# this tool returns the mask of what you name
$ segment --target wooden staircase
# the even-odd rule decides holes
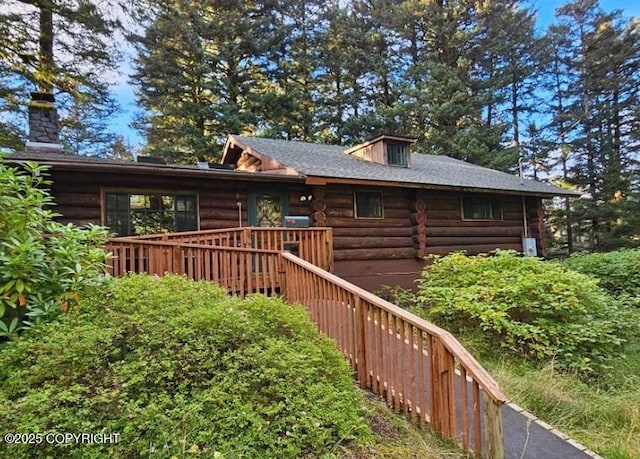
[[[391,408],[410,417],[417,423],[431,425],[440,435],[457,443],[468,453],[476,457],[501,458],[505,457],[503,436],[502,407],[507,400],[495,381],[450,333],[332,274],[332,234],[330,228],[249,228],[230,229],[111,239],[105,248],[113,254],[108,263],[113,276],[144,272],[157,275],[172,273],[219,283],[231,294],[243,296],[250,293],[281,294],[288,302],[304,305],[320,331],[332,339],[354,368],[360,386],[384,398]]]

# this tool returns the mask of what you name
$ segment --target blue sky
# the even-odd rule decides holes
[[[137,131],[133,130],[129,126],[135,116],[136,110],[135,98],[132,87],[128,83],[127,73],[131,71],[129,64],[123,64],[121,71],[120,83],[114,87],[113,93],[122,108],[122,112],[110,123],[114,132],[124,135],[125,139],[133,146],[144,144],[144,140]],[[608,12],[618,9],[622,11],[625,17],[635,17],[640,19],[640,0],[599,0],[600,8]],[[538,28],[543,31],[549,23],[553,20],[555,9],[569,2],[562,0],[533,0],[533,3],[538,11]]]

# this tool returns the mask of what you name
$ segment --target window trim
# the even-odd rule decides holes
[[[396,167],[409,168],[410,166],[410,150],[409,145],[401,142],[385,142],[385,154],[386,164],[390,166]],[[405,150],[405,154],[406,162],[401,164],[395,163],[390,162],[390,157],[389,146],[393,145],[399,145],[403,146]]]
[[[374,190],[363,189],[353,190],[353,199],[354,217],[355,219],[374,220],[384,220],[384,206],[383,195],[382,191]],[[357,193],[374,193],[379,195],[380,201],[380,216],[371,216],[373,217],[365,216],[358,216],[357,199]]]
[[[460,200],[460,204],[461,216],[462,221],[481,222],[487,222],[504,221],[504,210],[503,199],[500,197],[494,197],[474,195],[463,195]],[[465,208],[464,203],[465,199],[479,199],[491,201],[498,204],[499,208],[499,216],[491,218],[469,218],[465,217]]]
[[[177,195],[190,195],[195,196],[196,229],[191,231],[201,231],[200,210],[200,193],[194,190],[172,190],[152,188],[153,189],[127,188],[120,188],[106,187],[100,189],[100,203],[101,225],[106,226],[107,217],[106,194],[132,194],[151,195],[155,194],[176,196]]]

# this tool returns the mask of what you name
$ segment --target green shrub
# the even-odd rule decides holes
[[[190,451],[206,457],[294,457],[321,456],[335,446],[369,434],[361,413],[361,393],[356,389],[349,366],[331,341],[319,335],[301,307],[291,307],[278,300],[255,295],[243,300],[229,297],[217,286],[173,276],[163,277],[135,276],[110,280],[86,295],[72,312],[27,332],[22,339],[8,343],[0,353],[0,401],[3,407],[0,430],[4,432],[116,432],[121,435],[118,445],[84,445],[64,448],[47,445],[8,448],[10,457],[105,457],[181,457]]]
[[[481,329],[489,345],[499,347],[511,353],[535,360],[555,359],[562,368],[589,372],[602,366],[620,353],[628,326],[625,309],[599,289],[596,279],[569,270],[560,264],[542,261],[532,257],[519,257],[513,252],[498,251],[494,256],[481,255],[472,257],[457,253],[444,257],[434,257],[433,264],[424,271],[419,282],[418,300],[422,303],[418,312],[456,333]]]
[[[374,294],[404,309],[412,309],[418,305],[418,300],[416,295],[412,290],[396,285],[389,285],[383,284],[373,291]]]
[[[54,203],[46,187],[50,182],[46,180],[44,167],[31,163],[26,163],[22,169],[7,167],[0,157],[0,336],[14,336],[20,329],[50,318],[68,307],[77,298],[78,292],[96,280],[104,268],[105,253],[102,249],[108,234],[105,228],[94,226],[85,229],[53,222],[55,214],[48,207]]]
[[[628,249],[605,253],[579,254],[570,256],[566,261],[566,265],[573,270],[598,278],[601,286],[614,295],[627,295],[635,299],[636,305],[640,304],[640,249]]]

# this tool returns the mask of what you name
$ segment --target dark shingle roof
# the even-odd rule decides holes
[[[115,172],[125,174],[147,175],[152,174],[165,176],[210,178],[215,180],[219,178],[242,179],[252,181],[303,181],[300,176],[287,176],[280,174],[257,174],[250,172],[214,168],[208,169],[201,169],[196,165],[159,164],[147,163],[116,159],[111,159],[88,156],[66,154],[56,150],[48,150],[38,149],[13,153],[0,157],[0,161],[4,161],[12,163],[21,163],[31,161],[50,166],[56,169],[61,169],[79,171],[92,171]]]
[[[282,165],[293,169],[307,176],[391,182],[448,187],[475,188],[485,190],[496,190],[532,194],[557,195],[575,195],[575,193],[544,183],[526,179],[521,182],[519,177],[502,172],[478,166],[445,156],[421,154],[412,154],[410,168],[396,167],[374,163],[344,154],[345,147],[341,146],[317,144],[303,142],[239,136],[231,136],[236,141],[256,152],[272,158]]]

